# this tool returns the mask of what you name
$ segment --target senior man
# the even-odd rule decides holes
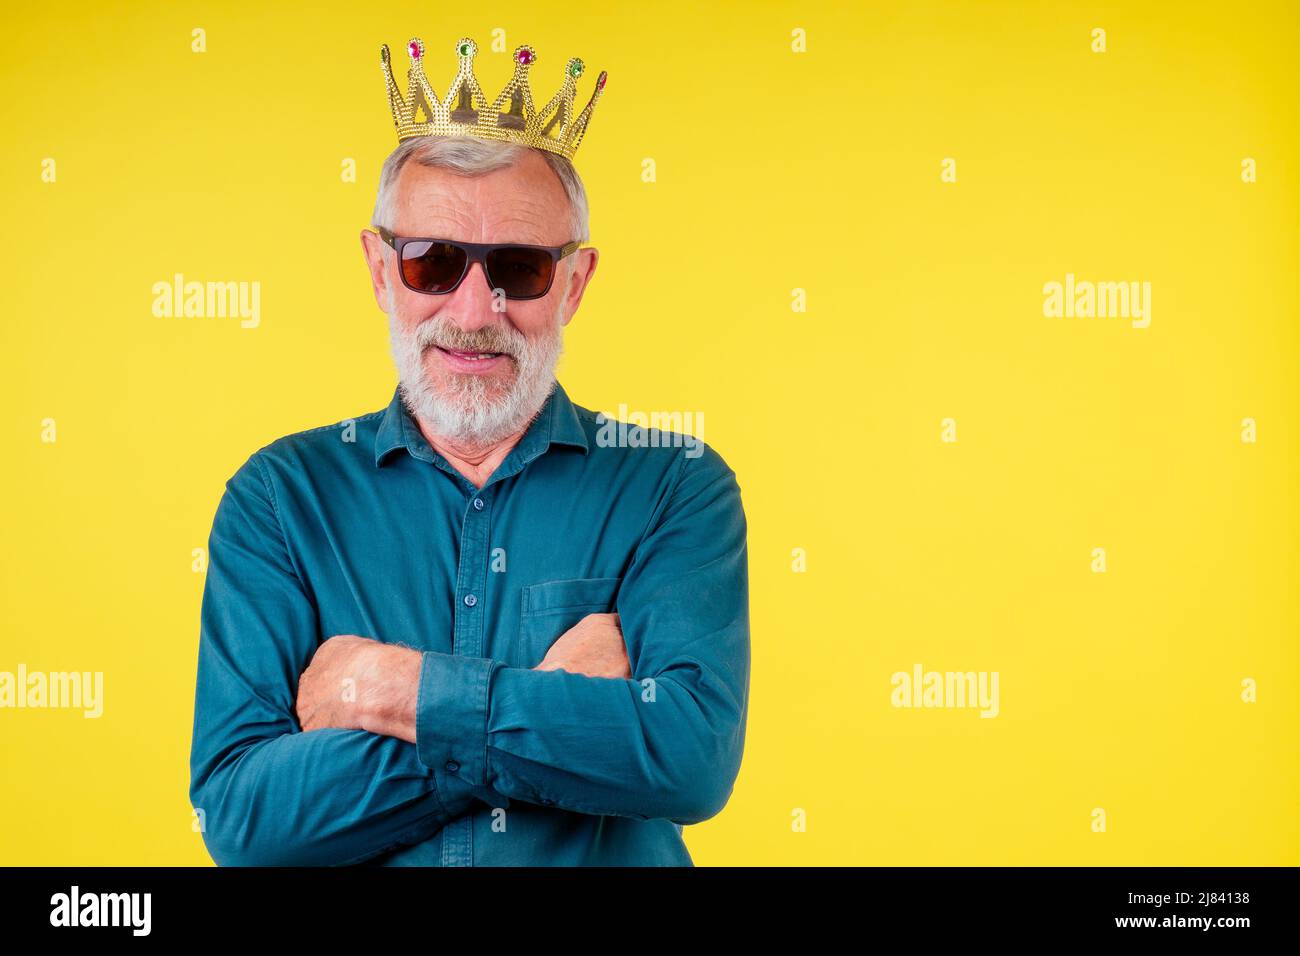
[[[534,111],[526,78],[536,53],[520,46],[512,81],[491,106],[473,79],[473,41],[457,43],[461,70],[444,101],[436,98],[423,75],[424,43],[412,40],[409,97],[397,93],[385,47],[383,64],[400,144],[383,165],[372,225],[360,235],[376,301],[387,316],[399,383],[385,409],[281,438],[254,453],[228,481],[214,519],[202,607],[190,793],[210,854],[221,865],[691,865],[681,828],[717,815],[729,798],[741,763],[748,703],[749,641],[746,523],[735,475],[715,451],[702,443],[666,440],[610,445],[594,412],[573,403],[554,376],[564,334],[596,269],[583,186],[571,161],[605,80],[580,115],[571,106],[580,61],[569,60],[562,89],[545,109]]]

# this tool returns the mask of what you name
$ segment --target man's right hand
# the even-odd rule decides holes
[[[631,675],[630,666],[617,612],[589,614],[567,631],[551,646],[542,662],[534,670],[561,670],[593,677],[629,679]]]

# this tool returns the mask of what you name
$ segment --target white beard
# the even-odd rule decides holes
[[[555,369],[563,349],[562,303],[557,309],[550,329],[531,339],[508,325],[488,326],[468,334],[449,321],[438,318],[427,320],[405,333],[396,320],[394,298],[390,288],[388,310],[391,348],[398,372],[401,395],[409,411],[433,433],[456,442],[490,445],[523,431],[540,410],[556,383]],[[500,388],[498,377],[446,371],[441,388],[430,381],[423,358],[434,342],[454,348],[507,354],[517,367],[514,379],[505,395],[495,394]]]

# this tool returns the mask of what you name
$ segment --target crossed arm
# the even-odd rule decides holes
[[[708,448],[699,459],[682,458],[674,490],[638,548],[620,589],[617,610],[626,661],[611,669],[609,637],[587,620],[565,635],[538,669],[511,668],[496,660],[420,651],[349,635],[318,644],[314,606],[293,569],[256,455],[231,479],[214,520],[199,659],[190,791],[211,856],[222,865],[329,865],[355,863],[428,837],[476,804],[505,805],[512,799],[584,813],[695,823],[715,815],[727,801],[739,767],[747,712],[749,643],[746,525],[734,474]],[[338,695],[340,674],[354,680],[354,700]]]

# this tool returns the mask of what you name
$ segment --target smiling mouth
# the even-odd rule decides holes
[[[459,359],[470,361],[480,361],[487,360],[507,355],[507,353],[491,352],[479,352],[446,348],[435,345],[434,347],[446,354],[451,355]]]

